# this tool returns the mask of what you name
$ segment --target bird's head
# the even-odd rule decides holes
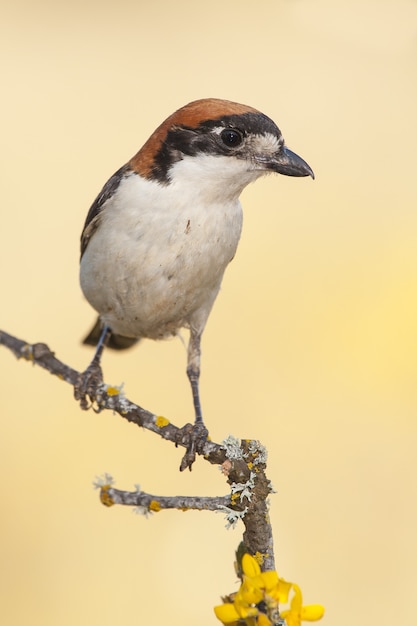
[[[189,103],[168,117],[155,131],[141,149],[130,161],[129,166],[140,175],[164,185],[190,184],[214,190],[228,190],[230,196],[238,196],[246,185],[264,174],[273,172],[291,176],[314,176],[312,169],[303,159],[286,147],[280,130],[270,118],[252,107],[220,99],[203,99]]]

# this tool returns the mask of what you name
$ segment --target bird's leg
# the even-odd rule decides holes
[[[181,429],[181,433],[178,442],[187,447],[186,452],[181,462],[180,469],[182,471],[188,467],[191,470],[192,465],[195,460],[196,454],[207,440],[208,435],[208,431],[203,422],[199,392],[200,361],[201,351],[201,332],[191,328],[188,350],[187,375],[191,385],[195,414],[195,419],[194,424],[187,424]]]
[[[195,424],[203,424],[202,414],[199,393],[200,362],[201,358],[201,331],[197,331],[191,327],[190,332],[190,337],[188,347],[187,373],[191,386],[194,406],[195,414]]]
[[[190,363],[187,367],[187,375],[189,379],[191,386],[194,407],[195,413],[195,424],[203,423],[202,413],[199,392],[199,385],[200,369],[199,364],[197,367]]]
[[[111,332],[110,327],[104,324],[103,329],[96,347],[95,353],[90,366],[95,365],[93,366],[100,367],[100,363],[104,348],[107,344],[107,343],[110,338]]]
[[[100,363],[103,351],[111,335],[111,330],[106,324],[102,331],[98,342],[96,348],[94,356],[90,364],[84,372],[80,375],[79,380],[74,390],[75,399],[80,401],[81,408],[86,409],[90,408],[86,397],[88,397],[92,402],[98,387],[103,381],[103,377]]]

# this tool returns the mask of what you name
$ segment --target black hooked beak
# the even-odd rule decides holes
[[[270,159],[266,165],[269,170],[285,175],[290,176],[300,177],[311,176],[313,180],[315,178],[314,173],[308,164],[299,156],[290,150],[286,146],[282,146],[282,148]]]

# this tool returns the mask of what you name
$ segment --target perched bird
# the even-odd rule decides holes
[[[85,297],[99,315],[99,321],[84,343],[99,345],[92,364],[98,365],[104,344],[119,349],[127,348],[142,338],[161,339],[176,335],[181,328],[189,328],[187,372],[191,385],[197,426],[203,424],[199,395],[200,349],[201,338],[227,266],[234,257],[242,229],[242,212],[239,197],[244,187],[266,173],[274,172],[291,176],[315,176],[308,164],[286,147],[280,130],[270,118],[252,107],[224,100],[211,98],[191,102],[170,115],[154,132],[139,151],[109,179],[89,210],[81,238],[80,283]]]

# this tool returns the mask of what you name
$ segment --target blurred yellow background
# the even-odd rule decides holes
[[[269,475],[277,492],[270,501],[279,574],[301,585],[306,603],[319,602],[327,607],[323,624],[414,624],[417,544],[417,390],[417,248],[416,122],[417,100],[417,3],[410,0],[293,0],[178,2],[2,1],[0,9],[1,87],[1,328],[30,342],[44,341],[71,366],[84,370],[93,353],[79,343],[95,318],[78,285],[79,237],[88,208],[108,177],[134,154],[164,117],[190,100],[208,96],[231,99],[257,107],[278,122],[289,147],[309,162],[316,174],[316,181],[270,176],[244,191],[245,224],[238,255],[228,270],[204,336],[201,387],[204,417],[216,442],[230,434],[259,439],[269,448]],[[165,512],[146,520],[123,508],[104,509],[91,486],[95,476],[108,471],[119,488],[132,489],[136,482],[149,493],[214,495],[228,492],[221,473],[199,459],[191,473],[178,473],[181,451],[109,413],[82,412],[73,399],[70,387],[0,348],[2,491],[0,525],[0,604],[3,624],[41,626],[137,624],[216,624],[212,607],[237,586],[232,563],[243,527],[226,532],[221,514]],[[145,342],[126,354],[104,354],[105,381],[122,383],[129,398],[181,425],[193,417],[182,343],[175,340],[161,343]]]

